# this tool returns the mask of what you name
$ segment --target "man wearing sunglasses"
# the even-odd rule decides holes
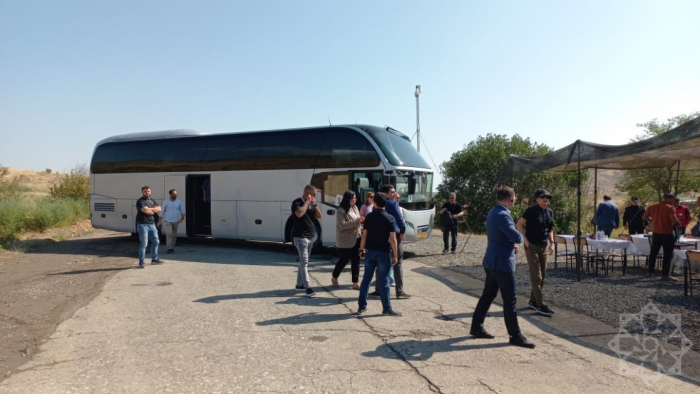
[[[551,316],[555,313],[544,303],[542,290],[546,271],[547,255],[554,253],[553,212],[549,207],[551,196],[545,189],[538,189],[534,195],[535,204],[526,209],[516,224],[516,228],[524,237],[524,246],[529,267],[532,290],[529,306],[539,314],[546,316]]]

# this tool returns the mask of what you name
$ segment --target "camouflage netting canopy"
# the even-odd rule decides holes
[[[505,181],[517,177],[545,171],[550,172],[566,172],[592,168],[621,170],[626,169],[657,168],[662,167],[676,170],[680,161],[680,170],[700,170],[700,116],[663,134],[644,140],[624,145],[602,145],[578,140],[572,144],[552,152],[538,156],[526,156],[510,155],[506,163],[499,173],[499,181]]]

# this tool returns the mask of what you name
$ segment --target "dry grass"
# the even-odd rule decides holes
[[[23,187],[27,189],[23,194],[33,196],[49,196],[49,187],[60,179],[60,174],[54,172],[50,173],[33,171],[32,170],[16,169],[9,168],[8,178],[21,177],[22,179],[21,183]]]

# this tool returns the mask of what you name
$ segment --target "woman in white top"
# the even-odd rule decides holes
[[[344,194],[338,210],[336,214],[336,246],[338,249],[340,258],[336,265],[332,275],[332,284],[335,288],[339,287],[337,278],[350,260],[351,262],[352,288],[359,291],[359,266],[360,262],[359,249],[362,234],[361,231],[361,225],[364,220],[356,206],[356,194],[352,191],[348,190]]]

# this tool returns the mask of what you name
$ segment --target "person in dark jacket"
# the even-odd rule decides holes
[[[640,234],[644,234],[645,221],[642,218],[645,212],[645,207],[639,204],[639,199],[636,195],[631,198],[631,205],[627,206],[624,211],[623,216],[623,225],[624,229],[628,231],[630,235]]]
[[[609,237],[614,229],[618,228],[620,223],[619,208],[611,201],[611,197],[605,194],[604,201],[597,206],[596,217],[597,229],[604,232]]]
[[[496,337],[484,330],[484,323],[486,315],[493,301],[500,290],[503,301],[504,317],[507,330],[510,337],[510,344],[528,348],[534,348],[535,344],[527,340],[521,333],[517,318],[517,300],[515,286],[515,272],[516,262],[515,255],[519,249],[518,244],[523,243],[523,236],[516,228],[515,223],[510,212],[516,200],[515,190],[509,187],[501,187],[497,192],[498,204],[488,213],[486,222],[487,240],[487,248],[482,263],[486,274],[485,287],[474,312],[471,325],[470,334],[478,338],[491,339]]]

